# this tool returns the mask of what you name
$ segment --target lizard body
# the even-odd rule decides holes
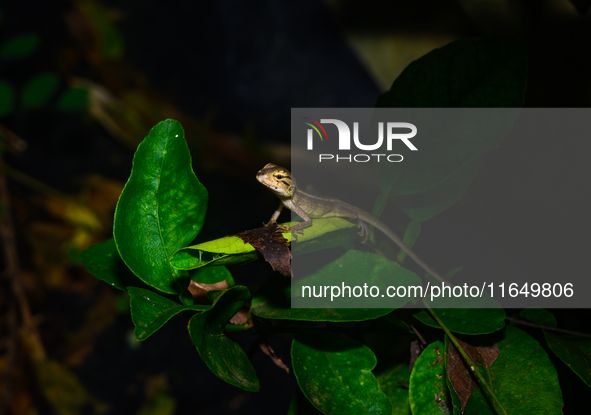
[[[366,242],[368,234],[368,224],[373,226],[382,232],[405,252],[425,271],[442,282],[448,282],[430,267],[384,223],[369,213],[357,207],[337,199],[317,196],[309,194],[299,189],[289,170],[268,162],[257,174],[257,180],[279,197],[280,204],[267,225],[274,224],[277,220],[284,206],[291,210],[305,221],[292,226],[290,231],[294,234],[312,225],[312,219],[322,218],[339,217],[358,222],[360,229],[360,234]],[[289,229],[281,229],[281,231],[289,231]]]

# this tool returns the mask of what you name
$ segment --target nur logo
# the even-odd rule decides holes
[[[306,131],[308,131],[307,138],[307,147],[308,149],[312,149],[313,145],[313,133],[312,129],[316,131],[320,137],[321,141],[323,140],[323,136],[322,135],[316,126],[308,122],[303,122],[304,124],[309,126],[313,128]],[[312,122],[318,126],[322,131],[323,132],[326,139],[328,141],[327,133],[326,132],[322,125],[317,121],[307,117],[301,117]]]
[[[337,119],[320,119],[320,122],[307,117],[301,117],[311,122],[302,122],[312,128],[307,129],[307,150],[313,150],[313,142],[314,132],[315,130],[322,142],[324,137],[328,141],[327,133],[321,124],[333,124],[338,129],[338,148],[342,151],[351,149],[351,136],[353,136],[354,146],[363,151],[373,151],[381,148],[385,138],[387,151],[392,151],[393,143],[394,140],[399,140],[403,143],[412,151],[419,151],[410,140],[417,135],[417,127],[413,124],[402,122],[378,122],[378,136],[377,141],[373,144],[364,144],[359,141],[359,122],[353,122],[353,135],[347,123]],[[399,154],[358,154],[354,156],[350,155],[345,156],[330,154],[321,154],[318,161],[336,159],[336,161],[345,160],[360,162],[368,162],[372,157],[376,157],[379,163],[382,156],[390,162],[399,162],[403,160],[403,156]]]

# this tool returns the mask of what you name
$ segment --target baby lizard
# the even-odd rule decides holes
[[[312,225],[312,219],[321,218],[339,217],[356,221],[361,229],[360,235],[367,240],[368,228],[367,223],[378,229],[388,237],[405,252],[425,271],[440,281],[446,283],[448,282],[428,265],[389,228],[382,222],[371,214],[337,199],[316,196],[306,193],[298,188],[289,170],[268,162],[257,174],[257,180],[279,197],[280,201],[279,206],[272,216],[268,224],[275,224],[284,206],[291,210],[305,221],[290,227],[293,234]]]

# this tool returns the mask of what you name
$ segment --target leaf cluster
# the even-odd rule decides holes
[[[525,331],[505,324],[505,311],[501,308],[424,310],[408,313],[400,310],[405,300],[385,308],[291,309],[292,286],[286,278],[276,274],[253,294],[246,285],[237,285],[226,266],[247,263],[262,256],[256,248],[237,235],[191,245],[203,227],[209,194],[193,172],[183,129],[177,121],[167,120],[156,125],[136,150],[131,175],[120,197],[115,214],[114,239],[92,246],[81,255],[88,270],[101,280],[129,293],[136,340],[145,340],[181,311],[189,317],[188,333],[201,358],[216,376],[245,391],[259,391],[259,377],[245,352],[228,334],[234,330],[249,330],[266,335],[265,326],[292,332],[291,363],[299,386],[288,413],[362,414],[495,414],[560,414],[563,403],[556,370],[543,346]],[[522,106],[527,68],[526,47],[518,38],[480,38],[457,41],[412,63],[377,102],[379,107],[515,107]],[[380,211],[388,200],[400,206],[412,220],[403,239],[411,246],[420,234],[420,223],[448,209],[463,196],[476,170],[479,156],[499,146],[503,136],[473,138],[471,144],[460,143],[434,142],[428,152],[449,154],[430,166],[407,164],[400,170],[385,165],[378,175],[382,194],[374,211]],[[374,253],[350,249],[327,269],[317,271],[329,276],[342,269],[355,273],[355,264],[368,264],[376,271],[406,279],[408,285],[420,279],[409,270]],[[577,340],[567,340],[545,330],[548,347],[591,387],[591,360]],[[314,251],[316,238],[327,238],[349,247],[357,229],[351,223],[337,218],[317,221],[297,244],[305,251]],[[382,350],[392,348],[388,338],[405,345],[416,331],[429,333],[422,346],[415,342],[415,357],[409,374],[409,358]],[[551,314],[543,310],[525,310],[520,317],[550,327],[557,325]],[[368,334],[374,329],[387,334],[377,340]],[[195,295],[195,287],[208,291],[206,296]],[[394,255],[402,263],[404,254]],[[379,356],[386,356],[382,365]]]

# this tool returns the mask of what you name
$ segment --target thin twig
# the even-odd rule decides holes
[[[574,335],[587,338],[591,338],[591,334],[573,331],[565,329],[562,329],[554,327],[542,325],[524,320],[511,317],[505,317],[505,319],[514,323],[537,328],[545,330],[558,332],[568,334]]]
[[[422,335],[414,326],[415,325],[410,325],[411,328],[417,336],[421,342],[424,348],[427,344],[428,344],[425,339]]]

